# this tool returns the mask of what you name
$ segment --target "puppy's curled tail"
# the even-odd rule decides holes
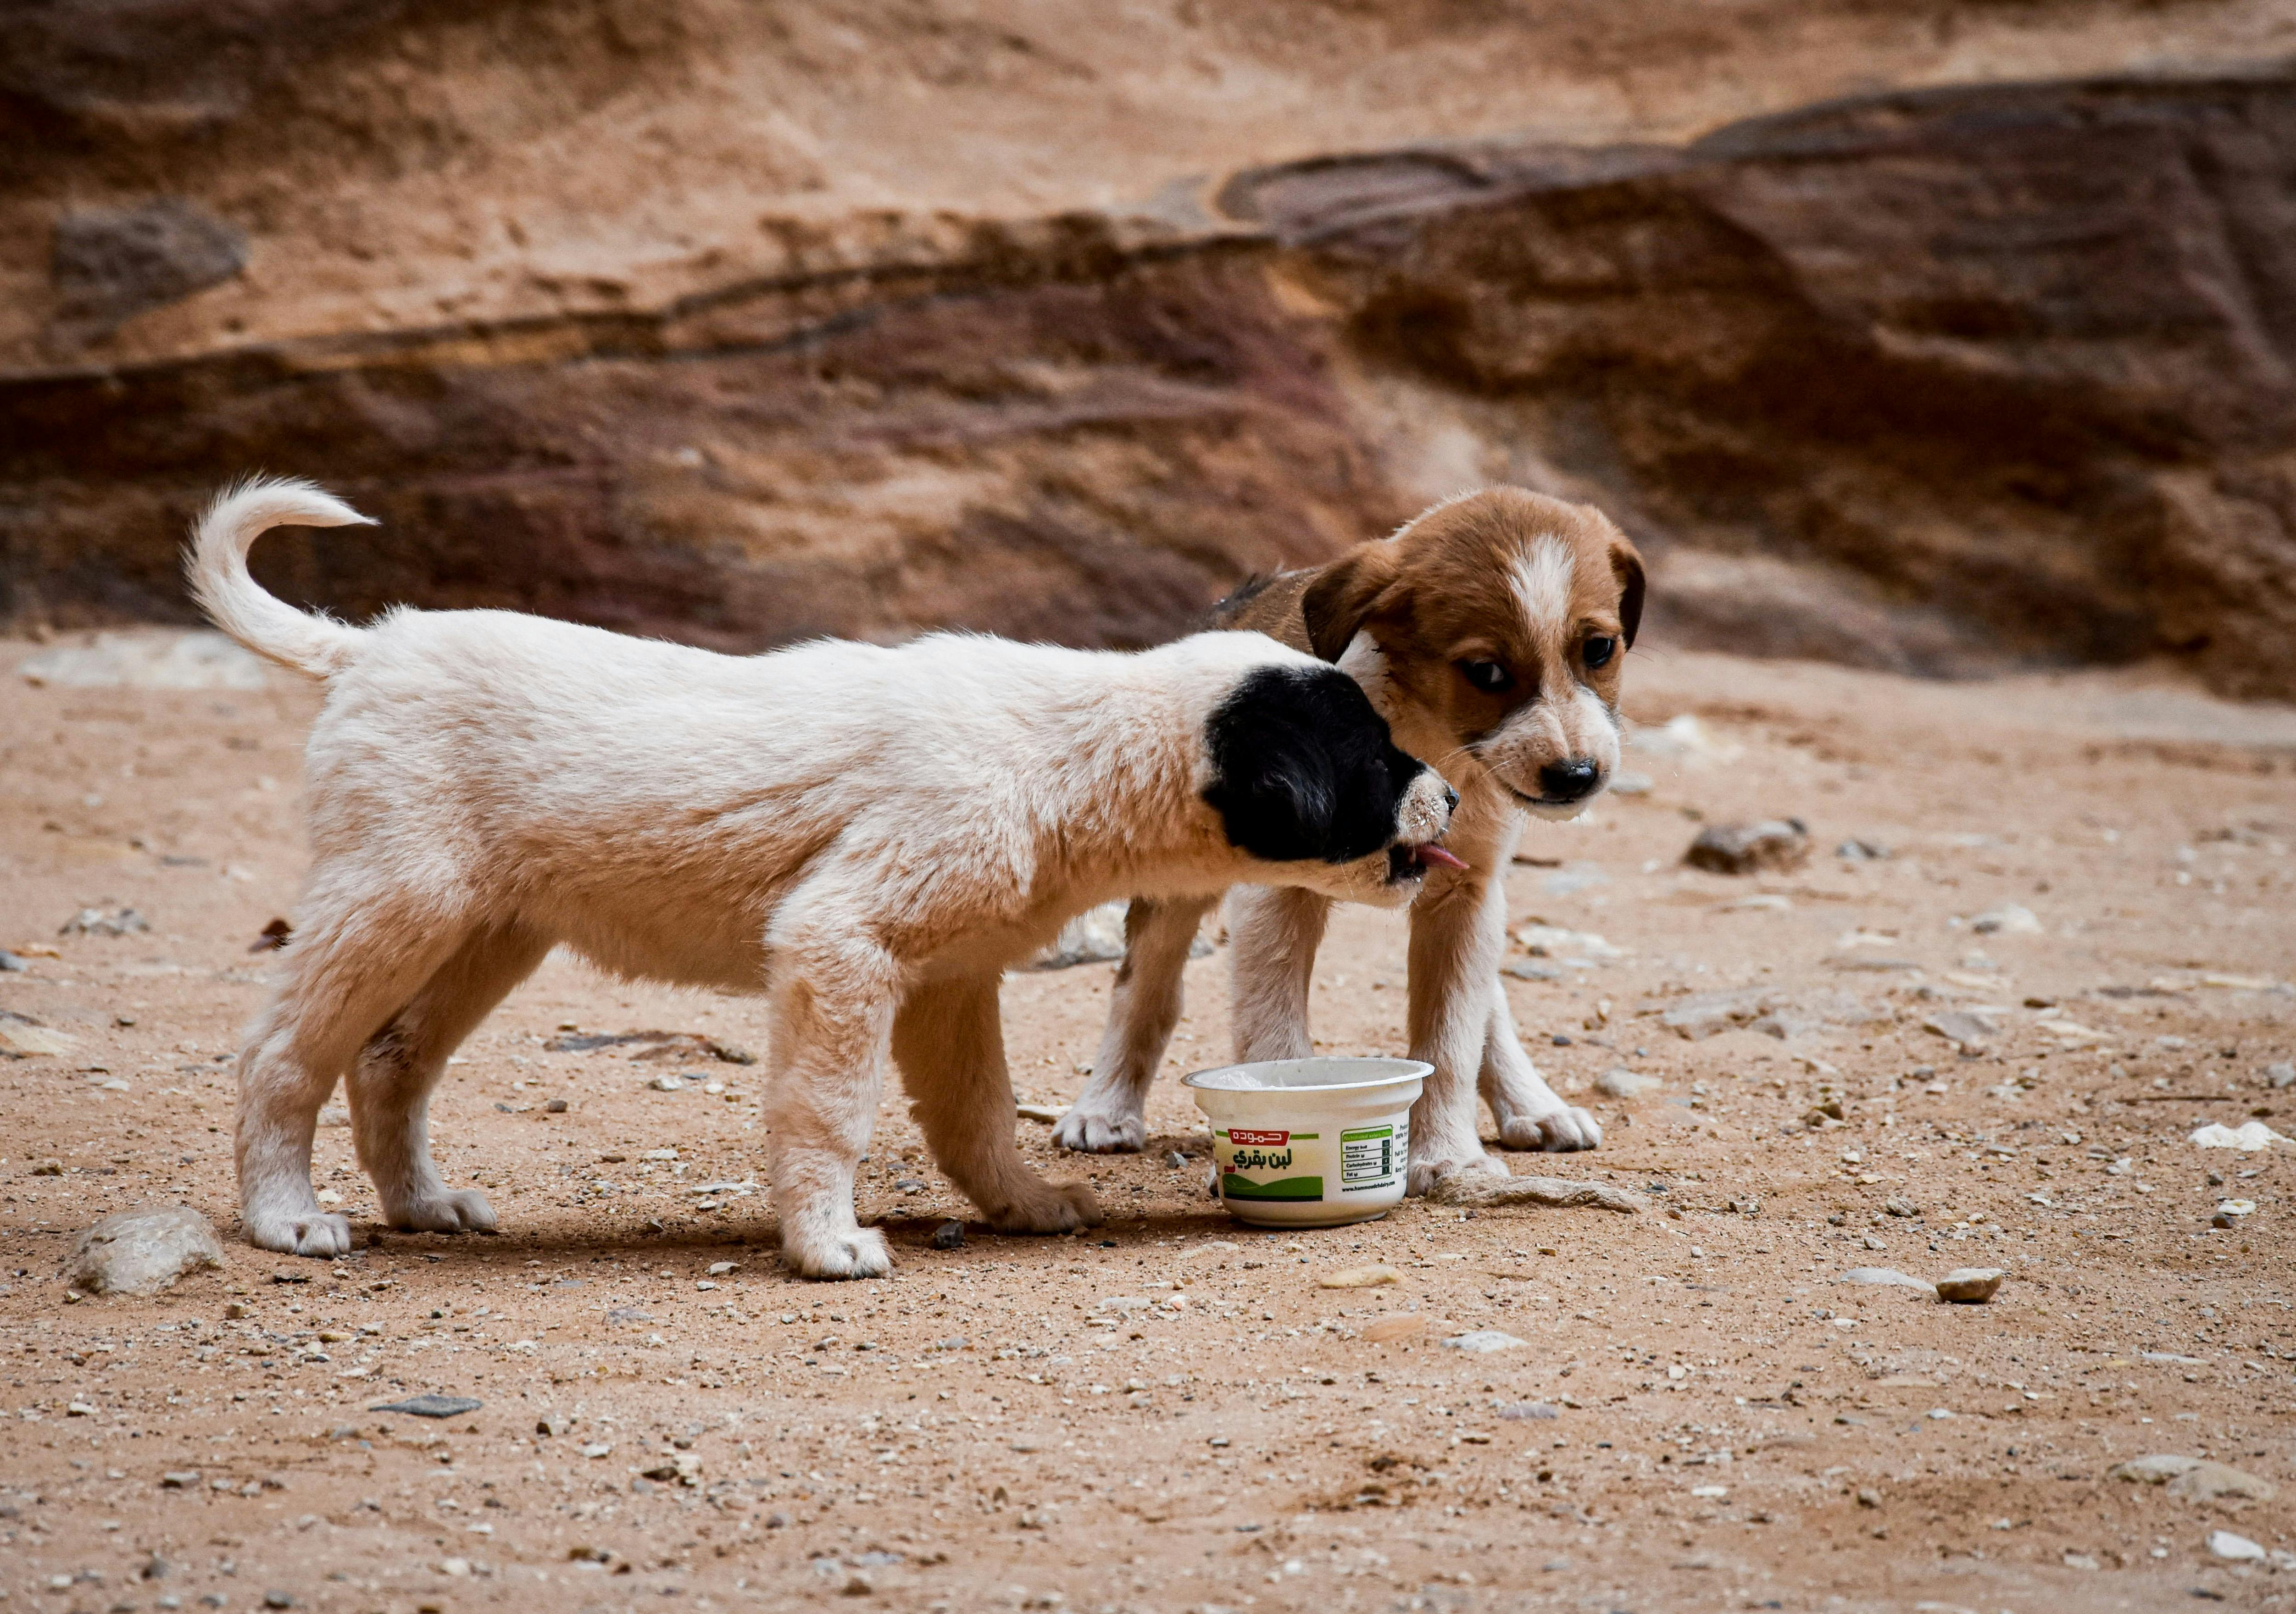
[[[193,596],[214,625],[248,649],[310,677],[324,678],[349,666],[364,630],[291,607],[262,589],[250,575],[245,559],[256,537],[274,526],[329,527],[373,523],[367,518],[307,480],[252,476],[224,488],[197,522],[184,561]]]

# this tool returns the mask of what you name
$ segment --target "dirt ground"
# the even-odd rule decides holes
[[[784,1276],[758,1193],[758,1067],[716,1059],[698,1040],[565,1048],[565,1036],[661,1029],[760,1049],[759,1004],[617,985],[555,958],[467,1045],[434,1110],[448,1177],[487,1185],[504,1230],[486,1239],[389,1234],[332,1266],[258,1253],[236,1241],[230,1148],[234,1040],[263,992],[262,927],[289,908],[301,866],[296,759],[316,694],[275,675],[264,691],[30,687],[0,643],[0,938],[29,967],[0,975],[0,1031],[56,1052],[0,1061],[1,1582],[10,1610],[621,1608],[800,1605],[1094,1610],[2139,1610],[2296,1602],[2296,1337],[2288,1149],[2203,1151],[2186,1139],[2202,1123],[2296,1125],[2268,1067],[2296,1056],[2296,712],[2225,706],[2135,674],[1939,686],[1824,668],[1638,651],[1627,680],[1647,793],[1605,798],[1582,823],[1535,828],[1511,881],[1512,914],[1579,934],[1510,956],[1509,993],[1543,1068],[1606,1125],[1599,1152],[1511,1163],[1634,1189],[1643,1212],[1403,1209],[1357,1228],[1267,1236],[1236,1227],[1203,1195],[1208,1136],[1175,1082],[1159,1089],[1144,1155],[1056,1159],[1044,1125],[1016,1123],[1032,1160],[1096,1181],[1111,1220],[1089,1236],[931,1241],[965,1211],[890,1094],[860,1193],[897,1250],[890,1281],[815,1285]],[[74,1232],[114,1209],[182,1202],[215,1220],[227,1262],[152,1301],[73,1298],[61,1277]],[[1337,921],[1316,983],[1316,1030],[1340,1052],[1400,1052],[1404,929],[1391,915],[1350,911]],[[1007,1027],[1023,1101],[1072,1096],[1106,1005],[1111,966],[1013,976]],[[1732,879],[1682,867],[1695,822],[1791,814],[1808,821],[1816,855],[1798,873]],[[2153,1453],[2209,1456],[2279,1487],[2279,1499],[2187,1500],[2108,1471]],[[2006,1268],[1998,1298],[1979,1307],[1838,1281],[1856,1266],[1931,1276],[1963,1265]],[[1225,954],[1194,963],[1177,1069],[1223,1061]],[[373,1197],[340,1123],[322,1127],[316,1177],[358,1221]],[[439,1422],[373,1410],[418,1391],[477,1398],[479,1411]],[[59,935],[78,911],[126,906],[148,931]],[[1319,1279],[1375,1262],[1399,1282],[1337,1290]],[[1439,1343],[1482,1329],[1522,1341],[1487,1355]],[[2261,1561],[2213,1556],[2216,1529],[2257,1542]],[[1621,1068],[1658,1080],[1629,1101],[1597,1086]]]

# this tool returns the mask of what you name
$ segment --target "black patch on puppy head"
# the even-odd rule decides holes
[[[1423,766],[1391,743],[1389,728],[1355,681],[1334,668],[1275,667],[1259,668],[1246,676],[1213,713],[1206,731],[1215,776],[1202,798],[1220,814],[1230,843],[1264,860],[1347,862],[1380,851],[1394,838],[1398,802]]]

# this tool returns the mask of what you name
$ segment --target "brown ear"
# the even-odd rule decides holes
[[[1302,597],[1302,610],[1310,645],[1316,657],[1336,663],[1397,577],[1397,564],[1385,544],[1365,545],[1352,554],[1324,568]]]
[[[1645,569],[1640,556],[1630,542],[1620,536],[1611,545],[1610,559],[1621,590],[1620,609],[1626,647],[1631,648],[1636,638],[1644,610],[1646,589]]]

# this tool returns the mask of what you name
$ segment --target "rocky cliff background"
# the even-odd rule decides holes
[[[1652,641],[1946,674],[2170,655],[2227,693],[2296,698],[2296,19],[2284,4],[1622,0],[1075,4],[737,4],[733,0],[47,0],[0,12],[0,627],[185,619],[174,546],[199,501],[226,476],[257,468],[315,476],[385,520],[381,529],[275,536],[257,568],[282,593],[357,616],[394,602],[513,606],[730,648],[959,625],[1086,644],[1136,645],[1175,631],[1245,572],[1324,557],[1461,487],[1505,479],[1603,504],[1654,557]]]

